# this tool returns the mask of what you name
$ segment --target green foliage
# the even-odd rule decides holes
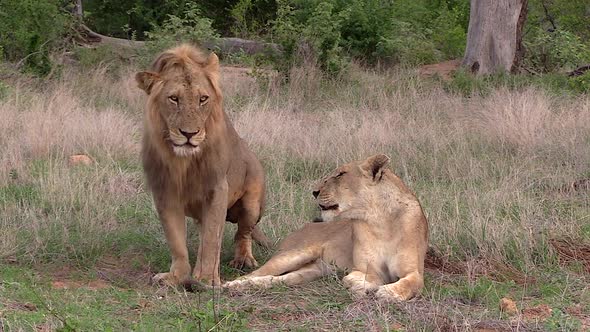
[[[345,65],[345,61],[340,47],[341,41],[341,28],[347,12],[342,12],[338,13],[334,11],[334,6],[328,2],[320,2],[310,16],[303,30],[303,36],[317,56],[319,61],[323,68],[329,72],[335,73],[341,71]]]
[[[562,69],[573,69],[583,64],[590,62],[590,46],[582,41],[580,37],[571,32],[564,30],[558,30],[551,32],[539,28],[525,40],[525,45],[528,55],[526,59],[525,65],[534,70],[540,72],[550,72]]]
[[[51,63],[49,57],[51,50],[60,44],[72,21],[71,16],[63,9],[63,1],[57,0],[3,0],[0,9],[0,50],[7,61],[20,61],[24,68],[34,73],[42,75],[49,73],[51,69]]]
[[[277,8],[277,2],[270,0],[239,0],[230,8],[230,16],[233,21],[231,25],[231,32],[238,37],[249,38],[256,38],[267,33],[269,28],[268,23],[272,20],[276,18]],[[216,20],[218,17],[209,16]]]
[[[151,32],[145,32],[149,40],[146,44],[150,59],[156,53],[182,42],[188,42],[196,44],[214,39],[219,36],[212,27],[212,20],[203,16],[198,6],[192,3],[186,3],[186,9],[182,15],[178,16],[170,14],[162,25],[154,25]]]
[[[374,0],[332,0],[328,1],[308,0],[278,0],[277,18],[272,23],[272,37],[284,46],[287,54],[294,54],[305,45],[309,46],[322,68],[330,72],[337,72],[345,68],[349,57],[360,59],[369,63],[386,62],[393,64],[402,63],[414,65],[433,62],[459,56],[464,52],[466,31],[465,17],[468,17],[467,1],[443,2],[403,0],[394,2]]]
[[[487,95],[500,87],[516,90],[525,88],[531,86],[535,86],[555,95],[573,95],[590,91],[590,72],[584,74],[578,77],[570,78],[562,74],[554,74],[550,73],[539,75],[511,75],[507,73],[501,72],[495,74],[483,76],[475,76],[464,70],[459,70],[454,73],[452,80],[441,82],[447,91],[459,94],[468,97],[474,95]]]
[[[463,16],[465,16],[465,8],[455,8],[451,9],[442,9],[438,18],[435,19],[432,30],[432,38],[435,44],[436,49],[440,51],[444,56],[446,58],[459,58],[463,56],[466,44],[467,31],[465,27],[461,25]]]
[[[571,78],[569,81],[569,86],[575,91],[579,92],[590,93],[590,71],[587,71],[582,75],[575,77]]]
[[[10,86],[5,83],[1,81],[0,82],[0,101],[7,97],[9,94],[10,90]]]
[[[411,23],[405,22],[392,22],[393,30],[398,32],[394,35],[386,36],[382,37],[380,42],[377,46],[377,55],[384,59],[388,59],[394,63],[402,63],[412,65],[418,65],[426,63],[430,63],[438,61],[441,57],[441,55],[427,35],[414,28]]]
[[[162,0],[140,1],[98,0],[84,1],[84,17],[85,23],[93,30],[106,35],[122,38],[129,38],[135,36],[141,39],[145,37],[144,32],[149,31],[153,25],[161,25],[168,17],[168,15],[181,15],[185,10],[188,1],[182,0]]]

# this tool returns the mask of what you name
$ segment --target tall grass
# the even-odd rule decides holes
[[[488,258],[528,272],[555,263],[555,257],[547,243],[551,237],[569,237],[590,243],[590,205],[587,192],[563,191],[562,187],[576,180],[590,177],[590,99],[586,96],[559,97],[534,88],[509,89],[500,88],[485,96],[453,94],[437,83],[424,81],[406,70],[378,73],[355,69],[339,80],[327,80],[314,67],[294,68],[285,82],[276,77],[256,82],[250,77],[224,72],[223,83],[225,107],[238,131],[264,163],[268,181],[267,207],[261,226],[275,240],[310,221],[315,212],[310,188],[314,182],[338,164],[381,152],[392,156],[392,167],[418,195],[429,219],[432,246],[454,259]],[[88,73],[67,72],[59,81],[45,83],[43,89],[17,85],[0,103],[0,230],[0,257],[11,257],[21,261],[58,260],[83,264],[104,255],[121,255],[131,251],[145,253],[153,264],[165,269],[167,251],[149,196],[144,186],[138,155],[144,97],[132,80],[133,69],[125,69],[113,78],[103,67]],[[96,162],[88,167],[68,166],[67,156],[77,153],[88,153]]]

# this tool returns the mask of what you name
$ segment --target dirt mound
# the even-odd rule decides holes
[[[434,64],[424,65],[419,68],[418,72],[421,77],[432,77],[436,75],[440,77],[445,80],[449,80],[452,78],[452,74],[460,67],[461,61],[460,59],[451,60]]]
[[[497,281],[513,281],[517,284],[531,284],[536,282],[536,280],[515,268],[500,261],[484,257],[478,257],[464,261],[449,260],[449,257],[442,254],[434,248],[430,246],[425,261],[425,268],[448,274],[457,275],[464,275],[472,278],[482,276],[486,276]]]

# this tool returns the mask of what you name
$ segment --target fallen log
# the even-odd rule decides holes
[[[276,44],[238,38],[224,37],[213,40],[204,42],[200,45],[221,54],[234,54],[243,53],[249,55],[261,54],[269,56],[281,56],[283,52],[281,45]],[[106,36],[93,31],[85,25],[81,23],[80,28],[80,33],[85,42],[89,44],[106,44],[120,47],[139,48],[144,46],[145,42],[112,37]]]
[[[590,64],[586,65],[579,67],[572,71],[567,73],[567,76],[570,77],[574,77],[583,75],[586,71],[590,70]]]

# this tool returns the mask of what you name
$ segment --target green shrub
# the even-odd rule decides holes
[[[590,47],[586,44],[577,36],[573,33],[565,30],[556,30],[552,32],[539,28],[524,41],[527,52],[527,56],[524,65],[538,72],[550,72],[563,69],[572,69],[583,64],[590,62]]]
[[[91,29],[105,35],[121,38],[129,38],[135,36],[142,40],[145,38],[144,32],[149,31],[154,24],[159,25],[163,23],[168,17],[168,15],[180,15],[185,11],[188,1],[184,0],[161,0],[139,1],[101,0],[99,1],[83,1],[84,21]]]
[[[586,93],[590,93],[590,71],[587,71],[582,75],[574,77],[569,80],[569,87],[575,91],[580,92]]]
[[[62,42],[64,36],[68,33],[72,18],[63,7],[63,1],[57,0],[3,0],[0,9],[0,48],[5,58],[9,61],[20,61],[24,68],[34,73],[42,75],[47,74],[51,69],[51,63],[49,57],[50,52]]]
[[[465,18],[468,14],[467,2],[462,0],[439,3],[423,0],[419,1],[411,0],[390,1],[370,0],[279,0],[277,10],[277,18],[271,22],[273,39],[283,45],[291,60],[301,45],[302,40],[309,45],[322,68],[330,72],[336,72],[345,68],[349,58],[355,58],[367,63],[386,62],[392,64],[401,63],[415,65],[439,61],[443,59],[454,58],[461,55],[465,46],[466,27]]]
[[[462,16],[465,12],[457,8],[452,10],[444,9],[441,11],[439,16],[434,21],[432,31],[432,39],[435,44],[436,49],[440,51],[445,58],[450,59],[462,57],[465,50],[466,44],[467,31],[461,24]]]
[[[411,23],[400,21],[390,22],[396,34],[381,37],[380,43],[377,46],[376,54],[379,58],[389,60],[388,62],[415,65],[437,62],[442,58],[440,51],[436,49],[434,43],[429,39],[427,35],[429,31],[422,32],[418,29],[414,28]]]
[[[173,46],[182,42],[186,42],[198,44],[218,38],[218,35],[212,27],[212,20],[207,18],[202,15],[200,10],[196,4],[192,3],[186,3],[187,8],[183,15],[179,16],[170,14],[162,25],[154,25],[152,31],[145,33],[148,38],[146,45],[147,54],[143,58],[151,60],[156,53]]]

